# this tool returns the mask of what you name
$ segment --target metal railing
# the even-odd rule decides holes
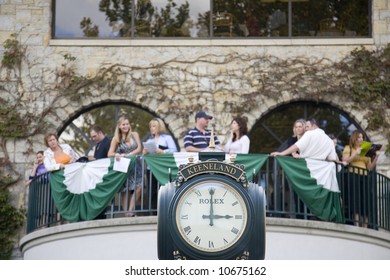
[[[374,171],[368,172],[359,168],[338,166],[337,178],[341,192],[342,208],[347,224],[356,225],[377,229],[381,228],[390,231],[390,179]],[[309,210],[292,188],[284,172],[274,158],[270,157],[259,171],[253,177],[253,181],[264,187],[266,196],[266,216],[298,219],[317,219]],[[65,222],[56,208],[51,194],[50,181],[50,174],[44,174],[33,179],[29,187],[28,211],[27,220],[27,234],[37,229],[58,225]],[[135,203],[135,210],[130,213],[140,216],[157,215],[157,194],[160,186],[143,160],[142,169],[142,185],[139,198]],[[123,208],[122,201],[125,195],[125,204],[129,203],[131,192],[127,190],[123,192],[118,192],[107,207],[96,219],[105,219],[125,217],[129,213],[127,204]]]

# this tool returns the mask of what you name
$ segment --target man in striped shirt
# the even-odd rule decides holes
[[[196,124],[194,128],[188,130],[184,138],[184,147],[187,152],[199,152],[207,150],[209,146],[210,141],[211,131],[207,129],[209,120],[214,118],[203,111],[199,111],[195,116],[195,120]],[[214,138],[216,149],[222,150],[220,143],[216,134],[214,132]]]

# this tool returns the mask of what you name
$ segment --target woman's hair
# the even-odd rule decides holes
[[[122,139],[122,134],[120,129],[120,125],[125,121],[129,121],[129,130],[127,134],[125,136],[125,142],[131,142],[131,139],[130,141],[132,131],[130,121],[128,117],[126,116],[122,116],[118,119],[116,129],[115,127],[114,137],[113,137],[117,143],[120,143]]]
[[[39,154],[44,155],[44,152],[40,150],[41,151],[36,152],[36,156],[37,155]]]
[[[360,133],[363,137],[363,141],[364,139],[364,135],[363,131],[359,130],[354,130],[356,131],[353,131],[350,137],[350,139],[349,144],[351,149],[355,147],[358,143],[358,140]]]
[[[51,133],[47,133],[44,138],[45,143],[47,147],[49,147],[48,143],[48,139],[53,136],[55,137],[57,141],[59,140],[58,135],[56,133],[50,132]]]
[[[297,137],[296,131],[295,130],[295,126],[297,123],[301,123],[303,125],[304,131],[305,129],[306,123],[305,119],[298,119],[294,122],[293,127],[293,137]]]
[[[168,133],[167,132],[166,127],[164,123],[161,119],[157,118],[153,118],[149,123],[149,127],[151,127],[151,125],[155,125],[157,129],[156,128],[156,133],[161,135],[162,134]]]
[[[238,124],[239,128],[240,137],[244,136],[242,135],[247,135],[248,131],[247,127],[247,123],[245,119],[241,117],[236,117],[234,118],[233,118],[232,122],[234,121]],[[237,140],[237,136],[234,132],[233,134],[233,138],[232,140],[233,142]]]

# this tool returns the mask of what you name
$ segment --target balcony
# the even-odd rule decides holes
[[[278,256],[272,248],[283,239],[280,235],[287,236],[293,234],[300,237],[284,248],[298,244],[305,246],[309,244],[313,246],[320,246],[329,238],[334,243],[335,238],[345,243],[335,246],[351,246],[348,255],[331,256],[333,255],[312,256],[312,258],[366,258],[354,253],[357,247],[364,250],[367,258],[390,258],[390,179],[376,172],[364,174],[362,170],[340,167],[337,173],[337,180],[340,188],[342,201],[341,207],[346,223],[339,223],[324,221],[314,215],[291,186],[285,172],[274,158],[268,156],[261,169],[257,171],[247,171],[253,181],[264,187],[266,195],[267,237],[267,250],[266,257],[287,259],[296,257],[297,252],[285,251],[282,256]],[[127,240],[129,235],[133,236],[127,246],[119,242],[117,246],[129,247],[130,251],[138,247],[139,252],[131,257],[127,254],[118,254],[120,250],[111,256],[105,251],[104,256],[98,255],[90,256],[84,249],[76,255],[72,255],[72,251],[67,250],[71,254],[65,255],[50,249],[53,257],[58,259],[75,258],[84,258],[111,259],[132,259],[156,259],[157,197],[159,183],[154,181],[153,174],[147,167],[146,163],[142,160],[142,189],[134,211],[137,217],[128,218],[122,206],[122,198],[131,195],[128,191],[117,194],[98,217],[91,221],[65,222],[56,208],[51,194],[50,181],[50,174],[45,174],[33,180],[29,188],[29,195],[27,229],[27,235],[21,240],[21,245],[25,258],[29,258],[29,250],[38,243],[47,246],[48,242],[53,244],[54,240],[61,241],[65,247],[73,246],[69,242],[74,238],[78,238],[76,248],[82,248],[88,244],[97,248],[109,240],[110,246],[116,246],[115,240],[123,238]],[[363,187],[372,186],[370,190],[365,193],[353,190],[356,185]],[[95,240],[100,233],[106,236],[99,243]],[[299,258],[310,258],[303,249]],[[318,243],[316,239],[319,235],[323,241]],[[151,252],[146,254],[145,243]],[[37,258],[36,251],[30,258]],[[365,248],[370,243],[373,247]],[[44,253],[42,258],[49,258]],[[360,227],[354,226],[360,222]],[[357,217],[364,217],[357,221]],[[276,242],[269,246],[269,242]],[[320,249],[325,252],[326,248]]]

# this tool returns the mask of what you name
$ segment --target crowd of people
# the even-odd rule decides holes
[[[271,153],[270,156],[291,156],[297,159],[304,158],[331,161],[345,166],[358,167],[360,170],[350,169],[350,173],[358,175],[357,183],[351,187],[348,196],[348,201],[359,199],[360,205],[362,198],[369,196],[369,191],[362,186],[370,187],[361,182],[367,174],[367,170],[372,170],[376,165],[380,154],[378,150],[373,158],[362,155],[360,146],[364,139],[364,133],[359,130],[354,131],[350,138],[349,145],[346,145],[343,152],[338,154],[336,147],[337,139],[334,135],[328,135],[319,126],[315,119],[297,119],[293,124],[293,134],[284,141],[277,151]],[[145,155],[153,153],[159,154],[172,153],[179,151],[172,136],[168,132],[162,119],[154,118],[149,122],[150,137],[142,144],[139,134],[131,128],[130,119],[124,115],[118,119],[112,140],[107,136],[99,125],[90,128],[90,137],[95,144],[94,153],[88,160],[96,160],[109,157],[119,160],[123,157],[130,156]],[[212,142],[213,150],[224,152],[228,154],[249,154],[250,144],[246,119],[242,117],[234,117],[230,124],[230,134],[223,146],[214,130],[208,128],[209,122],[214,118],[203,110],[195,114],[195,126],[187,131],[183,140],[185,152],[199,152],[208,151]],[[34,177],[49,171],[64,169],[66,165],[80,160],[77,154],[69,144],[59,143],[58,136],[54,133],[49,133],[44,138],[47,150],[37,152],[31,173],[26,183],[28,185]],[[135,167],[122,187],[121,206],[127,217],[135,216],[136,203],[140,198],[143,181],[141,157],[137,157],[137,161]],[[147,167],[148,178],[151,178],[152,194],[152,207],[157,207],[157,196],[158,184],[156,179]],[[362,209],[355,209],[356,226],[368,226],[367,216],[361,217]]]
[[[344,206],[350,208],[348,211],[352,211],[354,216],[355,226],[368,227],[369,223],[367,212],[372,212],[372,216],[375,216],[375,211],[368,211],[370,203],[374,204],[373,193],[376,187],[372,186],[372,181],[368,179],[368,171],[373,170],[375,167],[381,151],[376,151],[373,159],[365,155],[361,155],[361,145],[364,140],[364,133],[359,130],[353,131],[350,137],[349,145],[346,145],[342,153],[342,159],[340,159],[336,148],[337,138],[333,135],[327,135],[323,130],[319,128],[316,119],[310,119],[305,121],[305,129],[299,137],[295,137],[297,133],[296,128],[301,126],[302,120],[297,120],[294,124],[294,135],[285,149],[271,153],[271,156],[284,156],[291,155],[297,158],[306,158],[331,161],[344,166],[349,166],[346,171],[352,174],[352,179],[350,174],[347,175],[348,180],[346,186],[347,187],[343,194]]]

